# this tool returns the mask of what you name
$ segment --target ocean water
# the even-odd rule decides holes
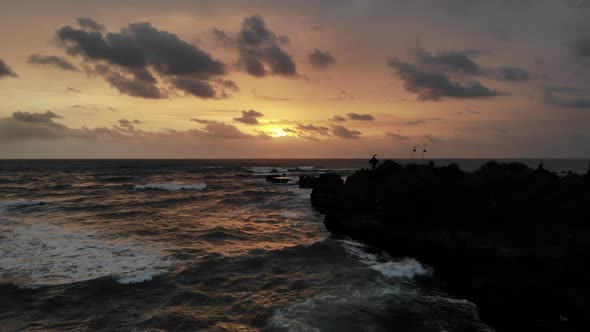
[[[323,226],[323,216],[314,210],[309,203],[310,190],[296,186],[297,176],[334,172],[345,176],[366,165],[366,160],[71,160],[5,160],[0,162],[0,331],[406,331],[490,331],[489,327],[478,319],[476,305],[446,293],[431,280],[432,269],[409,257],[391,257],[352,240],[332,238]],[[586,171],[587,160],[553,162],[555,168]],[[268,184],[264,178],[274,170],[293,178],[288,184]],[[458,161],[468,168],[483,161]]]

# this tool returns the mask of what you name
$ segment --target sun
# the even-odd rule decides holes
[[[273,127],[268,129],[269,135],[273,137],[282,137],[289,136],[289,134],[282,129],[284,128],[277,127]]]

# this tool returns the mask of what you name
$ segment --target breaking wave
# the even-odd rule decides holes
[[[12,283],[24,288],[34,288],[47,285],[57,285],[89,280],[109,276],[117,278],[119,282],[126,284],[151,280],[153,276],[166,272],[171,264],[169,259],[152,246],[127,240],[113,240],[103,239],[98,235],[92,232],[73,230],[46,223],[37,224],[11,224],[9,228],[0,223],[0,282]]]
[[[377,254],[368,252],[366,246],[359,242],[348,240],[339,240],[351,257],[355,258],[387,277],[394,278],[394,277],[401,278],[401,277],[412,278],[418,276],[432,276],[433,272],[432,268],[422,264],[414,258],[406,257],[396,260],[386,257],[381,257]]]

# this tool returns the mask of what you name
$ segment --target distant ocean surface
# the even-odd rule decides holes
[[[0,160],[0,331],[309,331],[489,331],[488,327],[477,318],[476,305],[445,293],[430,279],[431,269],[408,257],[389,257],[352,240],[331,238],[324,228],[322,215],[313,210],[309,202],[310,189],[300,189],[296,183],[298,176],[334,172],[345,176],[367,165],[365,160]],[[585,173],[590,160],[533,160],[522,161],[533,167],[543,161],[546,169]],[[463,169],[474,170],[486,160],[434,160],[438,164],[458,163]],[[270,184],[264,177],[274,171],[292,178],[289,184]]]

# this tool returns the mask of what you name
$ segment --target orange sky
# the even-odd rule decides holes
[[[590,3],[586,1],[501,1],[422,0],[418,1],[246,1],[52,1],[50,9],[46,2],[25,0],[2,5],[0,44],[0,158],[345,158],[364,157],[374,154],[407,159],[415,145],[427,145],[431,157],[589,157],[588,86],[590,82]],[[257,65],[264,69],[264,74],[254,72]],[[125,39],[119,45],[110,37]]]

